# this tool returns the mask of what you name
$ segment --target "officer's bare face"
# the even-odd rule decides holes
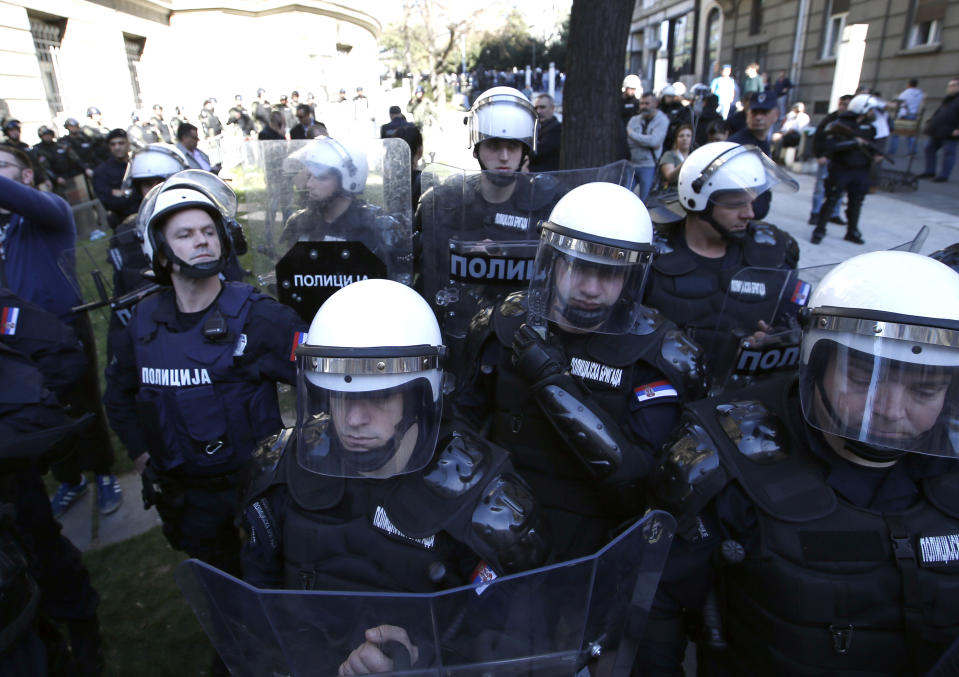
[[[887,440],[890,447],[898,447],[897,442],[914,439],[931,429],[942,411],[952,377],[946,369],[899,362],[884,361],[878,370],[874,369],[874,359],[841,353],[833,356],[826,369],[823,379],[824,392],[835,414],[843,425],[855,431],[866,425],[873,440]]]
[[[339,179],[335,172],[329,170],[315,175],[311,174],[306,184],[310,199],[318,201],[321,201],[333,196],[339,188]]]
[[[761,110],[749,109],[747,113],[747,127],[756,135],[765,135],[768,131],[773,121],[777,119],[778,115],[778,109],[766,110]]]
[[[753,196],[743,191],[726,193],[716,198],[712,202],[713,219],[723,228],[730,231],[737,231],[745,229],[754,215],[752,204]]]
[[[331,413],[334,427],[340,441],[347,450],[355,452],[369,451],[386,445],[397,433],[397,428],[403,417],[403,396],[400,392],[386,395],[369,394],[363,397],[343,396],[333,393],[331,397]]]
[[[221,249],[218,233],[211,215],[202,209],[188,208],[177,212],[169,217],[162,232],[176,257],[190,265],[209,263],[220,259]],[[178,268],[174,263],[174,273]]]
[[[518,172],[522,159],[523,143],[513,139],[489,139],[482,142],[476,147],[474,155],[485,169],[506,172]]]
[[[624,286],[625,267],[590,264],[577,260],[569,260],[561,257],[555,263],[555,279],[557,298],[561,304],[587,312],[600,310],[612,306],[619,298]]]

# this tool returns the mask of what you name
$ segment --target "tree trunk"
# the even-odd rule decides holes
[[[618,147],[618,127],[622,125],[618,104],[621,80],[624,74],[627,41],[634,0],[573,0],[570,16],[567,61],[567,77],[563,95],[561,167],[568,169],[600,166],[616,159]]]

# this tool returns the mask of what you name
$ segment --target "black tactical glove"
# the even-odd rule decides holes
[[[535,384],[547,378],[561,374],[566,370],[567,357],[559,347],[548,344],[534,329],[524,323],[515,333],[513,338],[512,349],[514,353],[513,363],[519,373],[531,384]]]

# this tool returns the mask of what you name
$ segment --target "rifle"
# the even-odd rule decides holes
[[[856,135],[854,131],[839,120],[834,120],[826,129],[826,133],[836,133],[842,136],[852,139],[862,139],[868,142],[858,148],[872,157],[879,157],[887,161],[891,164],[895,164],[894,160],[879,149],[873,142],[869,141],[863,137]]]

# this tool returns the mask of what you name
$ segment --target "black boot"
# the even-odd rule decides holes
[[[849,229],[843,239],[860,245],[864,244],[864,240],[859,230],[857,229]]]
[[[819,244],[826,235],[826,231],[825,227],[821,225],[817,225],[812,234],[811,239],[811,244]]]

